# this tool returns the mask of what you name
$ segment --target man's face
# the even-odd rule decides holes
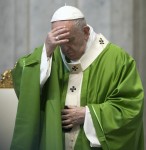
[[[64,37],[70,41],[66,43],[61,45],[60,46],[63,53],[63,54],[71,60],[76,60],[80,59],[80,58],[83,54],[85,51],[86,45],[88,40],[89,34],[89,28],[90,27],[86,26],[81,30],[80,31],[77,27],[76,29],[75,26],[74,21],[57,21],[52,24],[52,27],[53,29],[59,26],[64,26],[69,29],[69,33],[71,33],[66,37]]]

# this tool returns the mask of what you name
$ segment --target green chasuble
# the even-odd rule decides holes
[[[106,47],[93,62],[92,64],[83,71],[83,79],[81,91],[81,106],[88,106],[89,108],[97,136],[101,144],[103,150],[144,150],[143,127],[143,103],[144,95],[142,85],[136,67],[135,61],[125,51],[110,42]],[[11,146],[11,150],[64,150],[64,133],[62,132],[61,121],[61,109],[64,107],[69,75],[69,72],[66,68],[63,62],[58,48],[57,47],[53,55],[52,62],[51,74],[41,91],[40,86],[40,67],[42,47],[35,50],[32,54],[20,59],[12,72],[15,91],[19,100],[15,126],[13,138]],[[93,150],[98,148],[90,147],[90,143],[87,139],[82,126],[80,126],[80,131],[77,138],[74,149],[77,150]]]

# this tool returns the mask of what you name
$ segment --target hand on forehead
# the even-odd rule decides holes
[[[57,21],[52,23],[52,29],[59,27],[62,27],[70,29],[68,30],[72,29],[74,23],[72,23],[74,22],[70,20],[68,21]]]

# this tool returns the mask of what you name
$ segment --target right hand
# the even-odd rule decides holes
[[[86,108],[84,107],[68,106],[67,106],[61,111],[62,121],[62,128],[65,130],[63,131],[67,130],[69,131],[70,129],[77,125],[83,125],[84,123]]]
[[[57,45],[65,44],[65,43],[69,42],[69,39],[67,38],[69,34],[70,34],[69,29],[64,26],[59,26],[55,28],[50,31],[47,36],[45,43],[46,48],[47,56],[50,57],[54,51]]]

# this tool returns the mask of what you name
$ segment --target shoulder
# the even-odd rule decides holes
[[[114,59],[117,61],[125,62],[134,61],[134,59],[126,50],[119,46],[115,44],[111,43],[109,43],[109,45],[106,51],[107,54],[106,54],[109,58]]]
[[[132,56],[125,51],[124,49],[117,45],[112,43],[109,43],[102,53],[99,57],[100,64],[105,68],[109,69],[109,68],[114,70],[116,69],[117,71],[122,69],[125,68],[129,68],[133,66],[134,68],[136,65],[136,63]]]
[[[26,65],[30,65],[31,63],[40,62],[42,52],[43,46],[38,46],[40,47],[35,48],[33,52],[24,56],[20,57],[17,62],[15,66],[17,65],[22,66]]]
[[[123,56],[126,55],[130,57],[130,55],[125,51],[126,50],[121,47],[115,44],[111,43],[110,43],[108,48],[108,52],[116,56],[116,55],[121,56],[119,55]]]

